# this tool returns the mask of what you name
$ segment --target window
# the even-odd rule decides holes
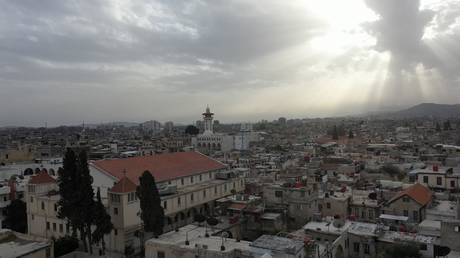
[[[456,181],[452,180],[450,182],[450,187],[454,188],[455,186],[455,182]]]
[[[167,209],[167,201],[164,201],[163,204],[163,208],[166,209]]]
[[[405,210],[403,211],[403,215],[407,217],[408,216],[408,212],[409,211]]]
[[[59,224],[59,232],[62,233],[63,231],[63,224]]]
[[[70,231],[70,225],[68,224],[66,224],[66,232],[69,233]]]
[[[190,182],[193,183],[194,181],[194,177],[192,175],[190,178]]]
[[[118,208],[114,208],[114,214],[117,215],[118,215]]]
[[[283,196],[283,192],[281,191],[275,191],[275,197],[281,198]]]
[[[364,244],[364,252],[365,254],[369,254],[370,253],[370,249],[369,244]]]
[[[30,198],[30,202],[33,203],[33,197],[31,196]]]
[[[181,204],[181,197],[178,197],[177,202],[179,207]]]
[[[358,252],[359,254],[359,243],[355,242],[354,244],[353,242],[353,248],[354,252]]]
[[[215,186],[214,189],[214,194],[217,194],[217,186]]]
[[[420,250],[426,251],[427,249],[427,245],[425,244],[421,244],[420,246]]]
[[[194,195],[195,194],[191,193],[190,198],[190,199],[193,203],[194,199]]]
[[[58,212],[57,211],[57,204],[54,204],[54,211]]]
[[[133,193],[129,193],[128,196],[128,202],[132,202],[136,200],[137,200],[137,196],[135,192],[131,192]]]
[[[206,190],[203,190],[203,198],[206,198]]]
[[[455,232],[460,232],[460,226],[455,226],[454,229]]]
[[[53,222],[53,231],[56,232],[57,227],[55,222],[54,224]]]
[[[165,258],[166,257],[164,252],[160,251],[158,251],[157,254],[157,258]]]
[[[305,197],[305,191],[301,191],[300,193],[301,197]]]
[[[407,202],[406,203],[410,202],[410,199],[407,197],[403,197],[403,202]]]
[[[413,211],[413,217],[414,221],[418,221],[419,220],[418,215],[418,211]]]
[[[209,179],[212,179],[212,174],[213,173],[209,172]]]
[[[442,177],[437,177],[437,185],[442,185]]]
[[[31,218],[33,221],[34,219],[34,215],[32,213]]]
[[[184,185],[184,178],[181,178],[181,185]]]
[[[329,202],[327,203],[326,204],[327,209],[330,209],[331,208],[331,204]]]
[[[45,209],[45,205],[43,201],[41,203],[41,209],[44,210]]]
[[[224,192],[227,192],[227,184],[224,184]]]
[[[110,194],[110,195],[112,202],[116,203],[120,203],[120,195],[114,194]]]
[[[115,236],[119,234],[118,233],[117,229],[114,229],[114,234]]]
[[[202,175],[200,173],[199,177],[199,181],[202,181]]]
[[[50,223],[48,222],[46,222],[46,229],[49,230],[50,228]]]
[[[423,176],[423,183],[429,184],[428,183],[428,176]]]

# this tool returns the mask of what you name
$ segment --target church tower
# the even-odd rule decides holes
[[[206,111],[206,112],[201,115],[203,115],[204,125],[204,133],[202,134],[213,134],[213,117],[214,113],[211,113],[210,110],[209,106],[207,106]]]

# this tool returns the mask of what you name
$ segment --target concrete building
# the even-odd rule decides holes
[[[54,258],[53,241],[46,239],[34,237],[19,233],[10,230],[4,229],[0,229],[0,257],[11,258]]]
[[[382,214],[401,216],[408,217],[408,221],[414,223],[418,223],[422,221],[426,218],[426,210],[432,200],[432,194],[430,190],[426,187],[422,185],[417,183],[399,192],[399,193],[386,203],[385,203],[381,209]]]
[[[194,258],[198,257],[203,258],[260,258],[264,257],[283,258],[304,258],[304,247],[303,242],[287,238],[268,235],[264,235],[253,242],[232,239],[221,235],[216,235],[217,232],[194,225],[189,225],[176,230],[162,235],[157,238],[150,239],[146,243],[146,258],[174,258],[172,257]],[[210,233],[210,236],[206,236],[206,232]]]

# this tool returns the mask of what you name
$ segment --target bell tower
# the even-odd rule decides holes
[[[203,115],[204,125],[204,134],[213,134],[213,117],[214,113],[211,113],[210,110],[209,106],[206,107],[206,112],[201,115]]]

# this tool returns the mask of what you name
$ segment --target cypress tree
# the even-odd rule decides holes
[[[88,167],[86,151],[84,150],[80,152],[78,160],[79,184],[79,192],[80,196],[79,200],[77,213],[79,214],[78,216],[82,222],[83,227],[82,231],[87,239],[89,244],[89,251],[92,255],[92,242],[91,225],[94,224],[95,217],[94,210],[95,205],[94,196],[94,191],[92,185],[93,179],[91,175]]]
[[[77,228],[78,230],[77,219],[76,215],[74,212],[77,207],[77,186],[76,182],[77,178],[77,174],[76,155],[72,149],[68,148],[65,154],[63,161],[63,167],[58,169],[58,179],[59,193],[61,198],[58,202],[58,217],[62,219],[66,218],[72,229],[72,233],[75,237]]]
[[[108,234],[112,231],[113,227],[110,216],[107,212],[101,200],[100,191],[99,187],[96,196],[96,201],[94,209],[95,220],[94,223],[96,227],[93,233],[92,234],[92,239],[93,243],[99,243],[100,241],[102,248],[102,253],[100,254],[104,255],[105,253],[105,247],[104,234]]]
[[[164,223],[164,212],[163,208],[161,204],[161,199],[154,178],[149,171],[145,171],[139,178],[139,185],[137,189],[136,193],[140,201],[141,214],[141,218],[143,222],[144,226],[144,231],[149,232],[153,232],[154,236],[162,235]]]

